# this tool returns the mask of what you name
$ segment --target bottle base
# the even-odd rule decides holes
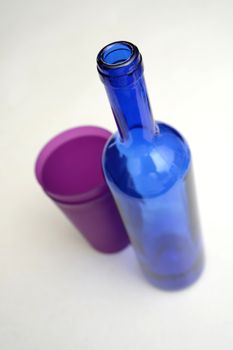
[[[183,273],[176,274],[172,275],[159,275],[153,272],[149,271],[143,267],[142,267],[144,274],[146,278],[151,284],[160,289],[170,291],[174,291],[184,289],[190,286],[196,282],[199,278],[203,272],[205,263],[204,262],[204,257],[203,255],[198,258],[193,266],[188,270]]]

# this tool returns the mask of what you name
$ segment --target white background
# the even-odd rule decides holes
[[[147,349],[172,350],[227,350],[233,348],[233,216],[232,205],[233,155],[233,4],[231,0],[156,1],[50,0],[31,1],[1,0],[0,11],[0,214],[0,350],[74,350]],[[42,192],[35,180],[33,170],[36,155],[45,142],[58,132],[74,126],[85,124],[101,125],[112,130],[116,129],[104,89],[97,75],[95,63],[96,54],[105,44],[117,40],[130,40],[138,46],[144,58],[146,79],[155,118],[172,124],[186,136],[192,148],[207,260],[206,269],[201,279],[189,289],[172,293],[159,291],[145,281],[136,262],[133,251],[129,248],[118,254],[107,256],[93,251],[80,235]]]

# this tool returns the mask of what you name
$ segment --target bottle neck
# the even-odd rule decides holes
[[[119,132],[123,141],[129,138],[132,129],[139,128],[142,130],[144,137],[149,138],[153,136],[155,132],[155,124],[153,119],[143,73],[143,68],[141,56],[137,48],[133,45],[127,42],[117,42],[107,46],[101,50],[97,58],[98,70],[105,87]]]

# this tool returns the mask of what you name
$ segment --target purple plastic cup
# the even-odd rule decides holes
[[[103,149],[111,133],[103,128],[91,126],[84,126],[75,128],[65,131],[51,139],[43,148],[39,154],[36,161],[35,170],[36,177],[39,183],[45,192],[55,203],[96,250],[106,253],[111,253],[119,251],[126,247],[129,243],[128,237],[112,196],[105,181],[102,171],[102,166],[101,162]]]

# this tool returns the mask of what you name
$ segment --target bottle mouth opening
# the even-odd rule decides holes
[[[131,43],[126,41],[118,41],[109,44],[104,47],[99,53],[97,57],[97,66],[99,73],[103,76],[111,76],[109,77],[128,75],[134,72],[135,70],[141,62],[141,56],[137,47]]]
[[[122,64],[126,64],[131,58],[134,52],[134,49],[132,44],[125,42],[117,42],[110,44],[103,48],[100,53],[100,58],[102,62],[106,65],[113,66],[122,66]]]
[[[133,44],[129,42],[125,41],[118,41],[109,44],[104,47],[98,54],[97,59],[97,69],[100,75],[101,80],[105,83],[117,88],[118,87],[126,86],[134,82],[142,75],[143,71],[142,57],[137,47]]]

